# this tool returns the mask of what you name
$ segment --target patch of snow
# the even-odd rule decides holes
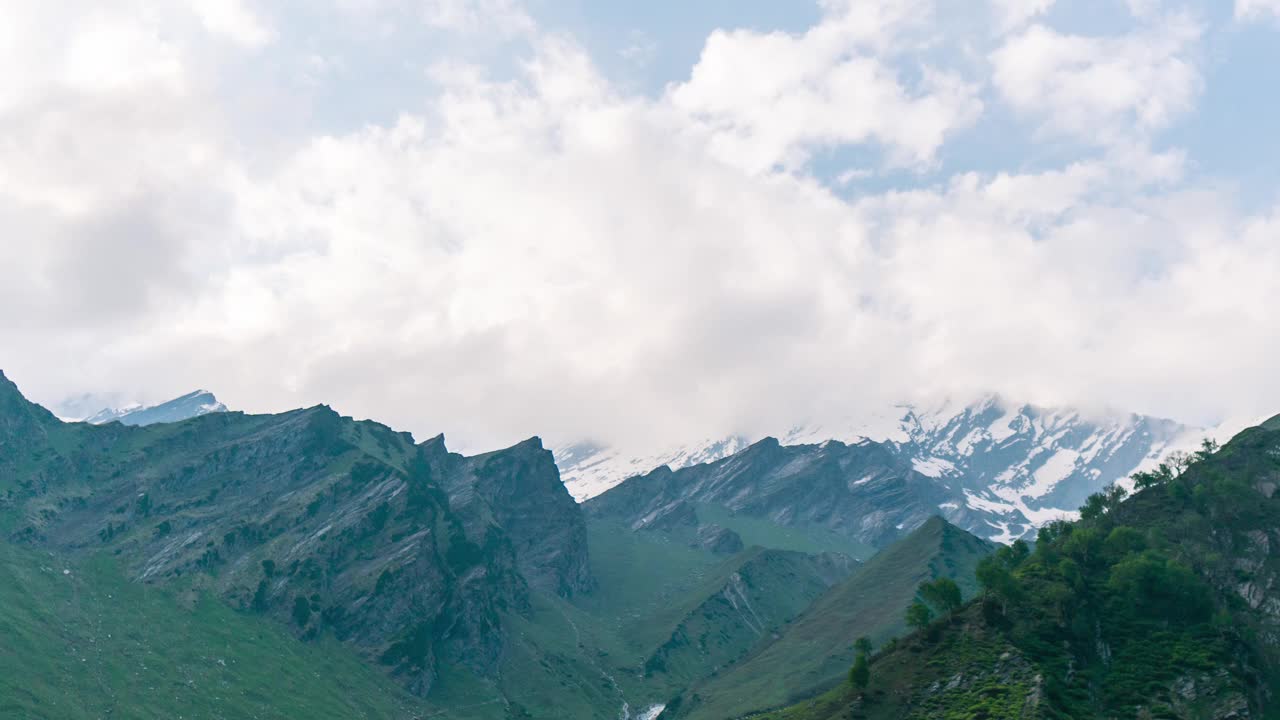
[[[948,474],[953,474],[957,471],[954,463],[940,458],[932,457],[927,458],[912,458],[912,464],[914,469],[921,474],[933,478],[939,478]]]
[[[1080,453],[1074,450],[1061,448],[1032,474],[1033,482],[1029,487],[1022,488],[1020,492],[1022,496],[1036,498],[1042,497],[1053,489],[1057,484],[1071,475],[1075,470]]]
[[[964,490],[966,504],[971,508],[997,514],[1008,514],[1017,510],[1015,505],[1002,503],[979,497],[979,496],[968,490]]]
[[[987,520],[986,522],[992,527],[1000,531],[999,533],[991,535],[989,539],[995,542],[1003,544],[1010,544],[1018,538],[1011,532],[1009,523],[996,521]]]
[[[1004,414],[988,426],[987,431],[993,442],[998,444],[1003,442],[1016,433],[1016,431],[1012,426],[1013,419],[1019,416],[1019,412],[1012,410],[1006,410]]]

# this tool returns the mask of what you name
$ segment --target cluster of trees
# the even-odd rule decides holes
[[[1150,689],[1165,684],[1164,671],[1173,664],[1199,663],[1208,668],[1229,662],[1232,624],[1228,609],[1216,609],[1212,589],[1190,563],[1199,566],[1215,557],[1212,551],[1188,548],[1184,539],[1211,537],[1215,528],[1235,525],[1253,505],[1257,511],[1257,493],[1246,492],[1240,478],[1256,475],[1258,459],[1233,444],[1233,454],[1220,454],[1218,444],[1206,439],[1195,453],[1175,455],[1151,470],[1135,474],[1131,480],[1138,493],[1163,485],[1168,492],[1148,499],[1155,502],[1126,503],[1127,490],[1114,484],[1087,498],[1079,522],[1057,521],[1040,528],[1034,546],[1020,539],[982,559],[976,567],[981,618],[1033,661],[1062,670],[1046,680],[1046,691],[1058,707],[1073,708],[1086,716],[1099,697],[1110,707],[1144,708],[1151,703]],[[920,585],[915,599],[906,610],[905,622],[931,642],[941,627],[935,620],[952,618],[964,607],[959,586],[949,578],[939,578]],[[849,684],[860,690],[869,685],[871,644],[860,638],[849,674]],[[1271,458],[1268,472],[1280,470],[1280,458]],[[1089,684],[1088,693],[1071,686],[1072,682]]]

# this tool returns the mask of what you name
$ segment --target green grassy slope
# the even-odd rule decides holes
[[[473,691],[477,696],[502,694],[518,712],[537,718],[594,718],[618,716],[626,703],[633,712],[664,702],[784,626],[849,569],[847,565],[833,558],[753,547],[729,557],[689,546],[685,538],[660,532],[636,533],[609,520],[590,520],[588,526],[595,590],[569,600],[544,593],[536,594],[528,617],[512,616],[513,640],[508,648],[498,689]],[[736,609],[726,596],[727,590],[738,604]]]
[[[131,582],[106,558],[73,559],[0,541],[0,717],[51,720],[112,717],[165,720],[176,718],[331,718],[335,719],[431,717],[439,709],[410,696],[380,671],[367,666],[334,640],[302,644],[273,622],[231,610],[217,600],[190,591],[176,593]],[[482,708],[449,712],[449,717],[484,720],[503,716]]]
[[[828,591],[774,641],[753,652],[747,659],[688,691],[671,714],[681,717],[721,720],[761,708],[778,707],[838,682],[853,660],[853,641],[864,634],[878,644],[903,630],[902,610],[911,602],[921,581],[942,576],[954,578],[969,595],[974,590],[973,571],[978,561],[992,550],[992,546],[936,517],[904,539],[884,550],[848,579]]]
[[[860,560],[870,559],[876,552],[876,548],[835,532],[820,525],[802,523],[794,526],[783,526],[766,518],[734,513],[722,506],[711,503],[699,503],[695,507],[698,520],[703,523],[714,524],[737,532],[745,544],[775,549],[812,553],[835,552]]]
[[[655,679],[666,678],[672,686],[686,686],[736,662],[760,643],[769,641],[780,633],[835,582],[847,575],[852,566],[850,560],[833,564],[831,557],[756,547],[739,554],[735,569],[705,599],[686,613],[664,643],[650,655],[645,664],[646,675]]]

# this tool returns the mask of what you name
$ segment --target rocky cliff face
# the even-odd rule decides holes
[[[818,527],[873,546],[882,546],[918,527],[957,494],[913,469],[910,462],[888,445],[867,441],[852,446],[836,442],[810,446],[785,446],[770,437],[724,460],[674,471],[664,467],[631,479],[582,505],[590,515],[625,519],[634,530],[696,523],[696,505],[715,505],[742,516],[766,519],[784,527]]]
[[[397,675],[415,692],[428,694],[443,667],[457,663],[485,676],[496,674],[507,641],[503,615],[528,611],[530,586],[569,595],[591,587],[582,513],[560,483],[550,455],[536,439],[506,450],[471,458],[448,452],[441,437],[420,444],[377,423],[352,421],[323,406],[274,416],[212,413],[182,423],[150,426],[65,424],[22,398],[12,384],[0,379],[0,515],[10,539],[77,552],[107,552],[119,557],[138,581],[210,589],[236,607],[273,616],[304,638],[329,632]]]
[[[590,590],[593,584],[588,568],[586,530],[581,513],[568,510],[574,502],[559,477],[552,453],[544,448],[540,440],[534,438],[509,449],[460,460],[456,472],[449,474],[446,484],[451,506],[456,509],[483,510],[471,513],[478,519],[488,513],[514,543],[520,572],[533,586],[567,597]]]

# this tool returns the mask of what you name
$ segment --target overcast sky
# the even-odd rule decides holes
[[[53,406],[78,393],[155,402],[203,386],[236,409],[274,411],[319,403],[474,451],[537,435],[639,445],[732,432],[756,434],[898,400],[994,390],[1019,400],[1135,410],[1200,423],[1280,411],[1280,139],[1280,0],[973,0],[670,1],[515,0],[193,0],[93,2],[0,0],[0,365],[32,398]]]

